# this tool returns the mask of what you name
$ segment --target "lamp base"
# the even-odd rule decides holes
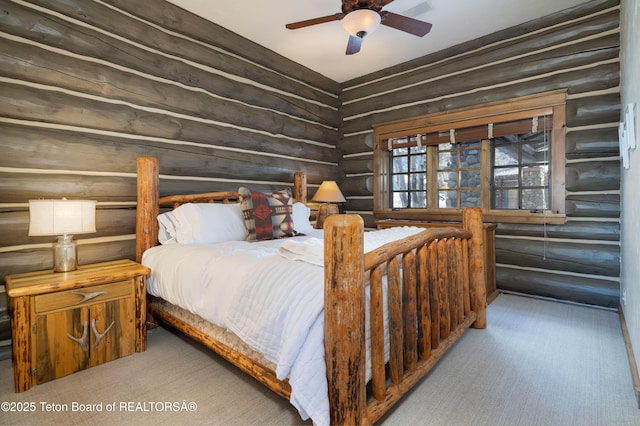
[[[54,272],[69,272],[77,269],[77,255],[76,244],[73,240],[73,235],[64,235],[62,236],[57,236],[58,240],[54,245]]]
[[[339,214],[339,206],[335,204],[323,204],[319,206],[315,227],[317,229],[323,229],[324,222],[326,218],[333,214]]]

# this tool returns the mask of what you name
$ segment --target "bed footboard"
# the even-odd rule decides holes
[[[425,375],[457,340],[468,327],[486,328],[486,295],[481,211],[477,208],[470,208],[463,211],[463,229],[449,228],[428,229],[409,238],[385,245],[367,254],[363,254],[363,221],[358,215],[333,215],[328,218],[324,228],[325,248],[325,354],[332,424],[373,424]],[[367,395],[365,348],[365,277],[368,273],[370,282],[371,378],[371,395]],[[385,360],[383,312],[383,270],[387,273],[387,302],[390,349],[388,364]]]

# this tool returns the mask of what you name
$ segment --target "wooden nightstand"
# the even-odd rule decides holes
[[[12,354],[15,388],[16,392],[23,392],[35,385],[146,349],[146,275],[150,274],[150,269],[130,260],[119,260],[108,262],[81,266],[75,271],[63,273],[43,271],[6,276],[5,280],[10,306],[12,334]]]

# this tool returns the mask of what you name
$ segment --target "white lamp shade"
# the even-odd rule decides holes
[[[375,11],[368,9],[358,9],[347,14],[341,21],[344,29],[352,36],[358,36],[359,32],[363,31],[370,35],[379,25],[381,21],[380,15]]]
[[[313,201],[322,202],[345,202],[346,200],[344,197],[335,181],[324,181],[318,189],[312,199]]]
[[[73,234],[89,233],[96,232],[95,221],[95,215],[96,201],[92,200],[70,200],[63,199],[59,200],[29,200],[30,222],[28,236],[39,236]]]

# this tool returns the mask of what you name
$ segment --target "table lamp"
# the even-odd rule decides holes
[[[68,200],[64,198],[60,200],[29,200],[30,222],[28,236],[46,236],[57,235],[57,241],[54,245],[54,272],[69,272],[77,269],[77,255],[76,244],[73,240],[73,234],[89,233],[96,232],[95,221],[95,215],[96,201],[90,200]]]
[[[325,203],[319,206],[318,213],[316,220],[316,229],[322,229],[325,219],[330,215],[339,213],[339,209],[337,205],[331,203],[345,202],[346,200],[344,197],[335,181],[323,181],[321,185],[316,192],[311,201],[313,201]]]

